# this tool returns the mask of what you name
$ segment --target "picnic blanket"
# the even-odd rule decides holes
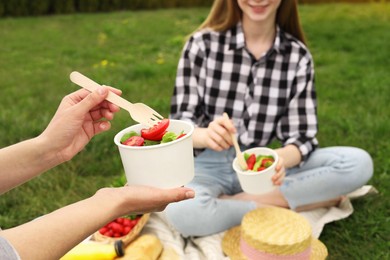
[[[174,250],[177,254],[177,259],[194,260],[228,260],[229,258],[224,255],[222,251],[221,243],[224,232],[209,236],[203,237],[183,238],[166,220],[164,212],[160,212],[151,214],[150,219],[143,229],[142,233],[154,234],[160,239],[165,249]],[[377,193],[377,191],[373,186],[366,185],[347,195],[345,200],[342,201],[337,207],[321,208],[309,211],[299,213],[308,220],[312,227],[313,236],[319,238],[324,226],[328,223],[347,218],[352,214],[354,210],[352,205],[351,200],[364,196]],[[169,260],[177,260],[172,258]]]

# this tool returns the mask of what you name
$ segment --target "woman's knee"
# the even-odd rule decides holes
[[[352,147],[341,147],[340,152],[341,150],[343,154],[342,158],[341,163],[335,167],[344,172],[343,176],[344,181],[343,181],[346,186],[350,186],[350,189],[354,190],[366,184],[370,179],[373,175],[373,161],[369,153],[364,150],[360,148]],[[340,166],[342,168],[337,168]]]
[[[170,204],[165,210],[166,217],[170,224],[180,233],[185,237],[192,236],[197,236],[202,235],[202,231],[205,227],[204,222],[202,225],[202,221],[209,221],[207,214],[205,207],[200,200],[195,199],[191,200],[185,201]]]
[[[354,148],[355,151],[353,155],[354,156],[354,160],[356,164],[356,174],[359,175],[359,178],[361,182],[360,185],[361,186],[365,184],[370,180],[373,175],[374,169],[373,162],[372,158],[368,152],[364,150],[359,148]]]

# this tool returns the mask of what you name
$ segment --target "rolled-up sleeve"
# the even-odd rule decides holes
[[[19,260],[21,259],[18,254],[14,247],[4,238],[0,236],[0,259],[9,260]]]

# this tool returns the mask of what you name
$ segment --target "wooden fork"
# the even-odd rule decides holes
[[[236,136],[232,133],[230,134],[236,153],[237,159],[239,164],[243,171],[247,169],[247,164],[245,160],[244,156],[240,149]],[[229,117],[227,113],[225,111],[223,114],[224,118],[229,119]]]
[[[148,127],[152,127],[163,119],[164,117],[148,106],[142,103],[136,103],[134,104],[121,97],[110,91],[106,99],[112,103],[128,111],[133,120],[139,123]],[[78,72],[75,71],[70,74],[70,80],[74,83],[92,92],[102,85],[99,84]]]

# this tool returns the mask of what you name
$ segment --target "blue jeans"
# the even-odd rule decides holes
[[[184,236],[204,236],[218,233],[240,224],[242,218],[247,212],[256,208],[256,203],[249,201],[218,199],[221,194],[231,195],[242,192],[237,176],[232,167],[232,162],[235,156],[234,148],[221,152],[206,150],[195,158],[195,177],[187,186],[193,188],[196,194],[194,199],[171,204],[165,210],[168,221]],[[330,147],[328,148],[320,148],[314,151],[306,162],[300,167],[291,168],[286,171],[286,176],[280,190],[288,202],[290,208],[294,209],[299,206],[329,200],[353,191],[367,183],[373,173],[373,163],[369,154],[362,149],[351,147]]]

